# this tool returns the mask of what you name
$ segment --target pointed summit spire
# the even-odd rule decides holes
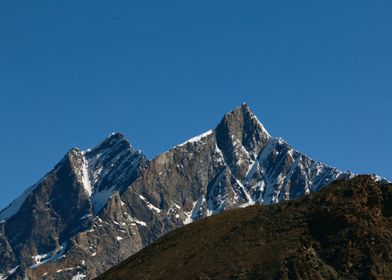
[[[244,111],[248,111],[252,112],[251,108],[249,106],[246,102],[243,102],[239,108],[240,108]]]
[[[113,132],[105,139],[102,142],[92,149],[87,150],[87,153],[90,154],[97,153],[95,154],[101,153],[105,151],[121,150],[128,149],[134,152],[134,151],[131,145],[122,133],[118,132]]]
[[[122,142],[126,143],[130,146],[131,146],[130,144],[124,135],[125,134],[123,134],[119,132],[113,132],[103,141],[106,142],[114,143]]]
[[[227,114],[234,113],[240,113],[249,112],[253,114],[252,110],[251,109],[247,103],[245,102],[244,101],[241,105],[236,107],[229,113]]]
[[[249,162],[254,160],[261,150],[269,141],[271,137],[246,103],[244,103],[237,107],[232,111],[226,114],[225,115],[216,129],[216,135],[218,147],[222,150],[226,161],[232,167],[234,171],[238,169],[238,162],[244,162],[241,166],[241,174],[244,175],[248,168],[247,163],[240,159],[247,158]]]
[[[268,142],[271,136],[256,116],[248,105],[244,101],[244,103],[225,115],[218,126],[216,131],[224,131],[242,143],[247,150],[250,151],[254,149],[255,145],[260,144],[263,146]]]
[[[125,139],[124,133],[123,135],[121,132],[113,132],[106,138],[113,139]]]

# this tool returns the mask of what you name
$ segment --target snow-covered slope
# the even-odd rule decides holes
[[[120,262],[171,230],[201,218],[234,208],[257,204],[268,204],[299,197],[318,190],[335,179],[353,177],[351,173],[343,172],[314,160],[294,149],[282,139],[272,137],[247,105],[243,104],[224,116],[217,127],[176,146],[148,161],[142,153],[133,149],[121,133],[114,133],[93,149],[84,151],[74,148],[41,181],[30,188],[1,213],[0,232],[0,275],[7,276],[16,267],[12,277],[29,277],[33,279],[71,279],[80,275],[90,279]]]

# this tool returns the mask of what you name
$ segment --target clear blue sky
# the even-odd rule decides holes
[[[38,1],[0,0],[0,174],[1,182],[0,209],[53,167],[72,146],[85,149],[95,145],[114,130],[123,132],[135,148],[141,149],[150,158],[189,138],[214,127],[225,113],[246,100],[272,135],[285,138],[291,145],[314,158],[342,169],[362,173],[376,173],[391,179],[392,140],[392,1],[154,1],[46,0]]]

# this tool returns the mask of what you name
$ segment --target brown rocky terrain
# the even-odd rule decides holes
[[[227,211],[221,214],[203,219],[169,233],[96,279],[102,280],[119,279],[339,279],[392,279],[392,185],[375,181],[371,176],[361,175],[348,180],[338,180],[322,190],[299,199],[268,206],[251,206]]]

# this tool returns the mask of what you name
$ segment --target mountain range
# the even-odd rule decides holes
[[[269,134],[247,104],[243,104],[225,115],[215,128],[172,148],[150,160],[141,152],[133,148],[121,133],[113,133],[94,148],[84,151],[77,148],[71,149],[58,164],[38,182],[29,188],[0,213],[0,279],[91,279],[116,265],[169,232],[192,222],[230,209],[241,208],[257,204],[267,205],[301,197],[319,190],[335,180],[352,178],[354,174],[337,170],[311,158],[293,148],[281,138],[275,138]]]

